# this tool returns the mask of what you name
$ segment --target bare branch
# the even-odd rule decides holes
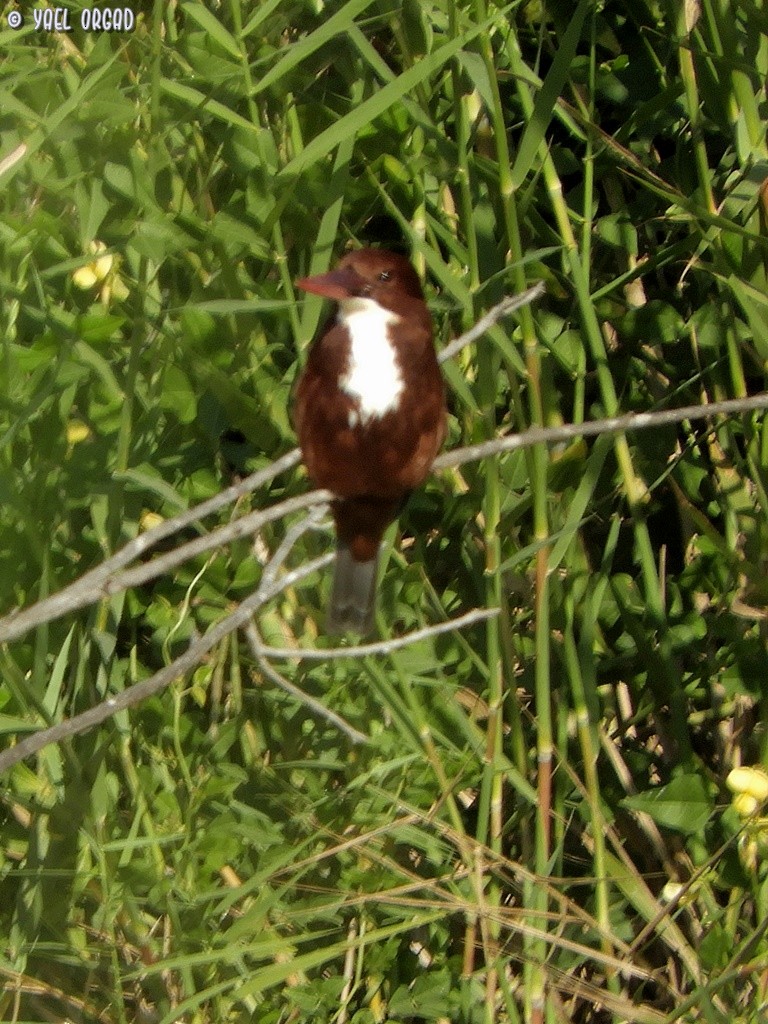
[[[197,506],[136,537],[114,555],[63,590],[22,611],[16,611],[0,620],[0,641],[11,640],[34,627],[160,575],[188,559],[259,531],[268,523],[306,508],[313,509],[305,518],[291,526],[266,567],[259,587],[232,612],[191,643],[185,652],[170,665],[143,682],[134,685],[74,718],[33,734],[0,754],[0,773],[51,743],[72,737],[145,700],[199,664],[208,651],[233,631],[244,626],[249,644],[264,674],[356,742],[364,742],[364,735],[285,679],[266,659],[327,659],[389,654],[409,644],[475,623],[497,614],[497,609],[477,609],[454,619],[389,640],[321,651],[280,648],[264,645],[252,618],[261,606],[277,594],[331,563],[332,552],[277,577],[300,534],[317,526],[331,495],[323,491],[314,491],[250,513],[140,565],[125,569],[130,562],[145,555],[160,541],[246,495],[297,464],[301,454],[294,448],[275,462]],[[577,425],[537,428],[444,453],[433,463],[435,471],[537,444],[568,441],[574,438],[635,431],[680,422],[744,413],[768,408],[768,393],[752,397],[653,412],[628,414]],[[541,284],[500,302],[471,329],[439,353],[443,363],[508,314],[537,298],[545,290]]]
[[[0,162],[0,178],[26,155],[28,148],[26,144],[22,143],[4,158]]]
[[[159,542],[255,490],[300,462],[300,450],[295,448],[271,464],[211,498],[139,535],[112,556],[65,588],[25,609],[15,609],[0,620],[0,642],[14,639],[32,628],[159,576],[190,558],[259,530],[267,523],[304,507],[331,499],[330,493],[318,491],[285,501],[267,510],[256,510],[209,534],[189,542],[170,552],[125,572],[119,572],[129,563],[147,554]],[[519,295],[507,297],[490,310],[476,325],[438,354],[441,363],[476,339],[503,317],[531,302],[545,290],[540,283]]]
[[[252,652],[263,672],[276,686],[293,696],[301,703],[308,707],[314,714],[328,721],[342,732],[354,743],[366,743],[369,738],[357,730],[341,717],[321,703],[304,692],[270,665],[266,659],[266,649],[253,622],[245,628],[245,634]]]
[[[456,355],[459,351],[479,338],[502,318],[531,303],[545,292],[543,281],[537,284],[517,295],[506,297],[481,318],[473,327],[449,344],[438,353],[438,360],[441,364]]]
[[[221,494],[180,516],[162,523],[133,540],[113,556],[60,591],[23,610],[17,610],[0,620],[0,641],[8,641],[39,625],[159,576],[188,559],[256,532],[268,523],[309,506],[327,502],[331,496],[328,492],[316,490],[284,501],[265,509],[255,510],[210,533],[195,539],[150,561],[123,572],[117,570],[164,538],[213,510],[210,505],[220,506]],[[236,488],[228,488],[225,493],[231,493]]]
[[[311,509],[307,516],[290,527],[274,554],[265,567],[258,591],[266,592],[274,587],[278,572],[285,562],[296,541],[307,531],[318,527],[320,521],[326,510],[325,503]],[[319,491],[312,493],[323,496],[323,492]]]
[[[499,608],[475,609],[456,618],[415,630],[399,637],[364,644],[330,648],[323,650],[313,649],[309,650],[273,647],[265,644],[261,649],[265,657],[285,659],[310,660],[321,660],[358,657],[373,655],[384,655],[429,637],[457,630],[478,622],[484,621],[499,614]]]
[[[0,753],[0,774],[50,744],[76,736],[102,723],[118,712],[130,708],[160,692],[185,673],[195,668],[206,653],[233,631],[243,626],[250,629],[252,615],[266,602],[306,577],[328,565],[333,560],[334,554],[330,552],[284,575],[281,580],[259,588],[239,605],[237,609],[215,624],[202,636],[193,641],[181,656],[149,679],[133,685],[84,712],[56,725],[36,732]],[[378,643],[331,649],[327,651],[285,651],[262,644],[255,627],[246,634],[264,672],[274,683],[293,695],[319,715],[338,727],[354,742],[366,742],[367,738],[344,720],[296,687],[267,663],[267,657],[304,657],[315,658],[354,657],[366,654],[385,654],[429,636],[455,630],[498,614],[498,609],[477,609],[456,619],[425,628],[395,639]]]
[[[180,657],[148,679],[133,685],[73,718],[39,731],[0,753],[0,773],[51,743],[75,736],[105,721],[119,711],[132,707],[159,692],[185,673],[195,668],[206,653],[233,631],[246,624],[259,607],[278,593],[329,564],[333,559],[333,551],[328,553],[284,575],[279,582],[266,588],[260,587],[240,604],[237,609],[214,625],[202,636],[194,640]]]
[[[485,442],[446,452],[437,458],[433,464],[433,470],[437,472],[447,468],[478,460],[495,454],[533,446],[542,443],[556,443],[583,437],[643,430],[679,422],[712,418],[720,415],[744,413],[768,408],[768,392],[755,396],[652,412],[634,413],[578,424],[544,428],[533,427],[518,434],[504,436]]]
[[[138,536],[110,558],[62,590],[23,610],[15,610],[0,620],[0,641],[12,640],[34,627],[156,577],[188,559],[257,531],[269,522],[306,507],[330,500],[328,492],[315,491],[280,503],[267,510],[256,510],[212,532],[148,562],[124,572],[119,571],[130,562],[146,554],[158,542],[245,495],[297,464],[300,458],[299,449],[293,449],[272,464],[202,503]],[[671,423],[768,408],[768,395],[616,417],[581,424],[544,428],[536,428],[444,453],[435,460],[434,471],[541,443],[553,443],[602,434],[646,429]],[[491,310],[475,326],[440,353],[441,362],[473,341],[503,316],[531,301],[543,292],[543,285],[539,284],[519,295],[508,297]]]

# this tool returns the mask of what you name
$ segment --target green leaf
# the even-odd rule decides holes
[[[290,179],[305,171],[324,157],[349,135],[355,135],[413,90],[457,54],[465,44],[487,30],[494,19],[485,19],[482,23],[446,43],[431,55],[425,57],[394,80],[375,92],[370,98],[338,120],[334,124],[312,140],[278,175],[278,179]]]
[[[517,189],[521,187],[530,169],[552,119],[554,109],[570,72],[571,65],[580,37],[582,24],[591,4],[588,0],[583,0],[574,13],[562,38],[557,52],[548,73],[536,98],[532,114],[525,129],[511,173],[513,187]]]
[[[190,106],[196,111],[204,112],[227,124],[236,126],[251,132],[258,132],[258,127],[222,103],[213,99],[202,92],[190,86],[164,78],[161,83],[162,90],[168,95],[173,97]]]
[[[647,813],[658,825],[689,835],[700,833],[706,824],[712,812],[713,806],[705,782],[700,775],[680,775],[668,784],[646,793],[628,797],[621,804],[631,810]]]
[[[182,423],[190,423],[195,417],[197,410],[197,400],[188,377],[179,367],[171,366],[165,372],[163,380],[163,390],[158,402],[161,407],[174,412]]]
[[[112,315],[105,312],[90,312],[79,318],[77,326],[78,334],[83,341],[89,344],[99,344],[111,340],[122,326],[125,321],[124,317]]]
[[[254,88],[253,95],[260,93],[277,83],[309,56],[336,36],[342,36],[350,30],[355,17],[372,4],[373,0],[350,0],[342,8],[322,23],[320,27],[308,35],[301,37],[289,47],[277,64],[261,78]]]
[[[244,58],[237,41],[227,30],[220,20],[202,4],[198,3],[187,2],[182,5],[185,14],[197,23],[205,32],[212,39],[223,49],[240,62]]]
[[[135,197],[135,188],[132,173],[128,167],[110,161],[105,164],[104,171],[104,180],[109,185],[119,194],[124,198],[132,201]]]
[[[635,339],[639,343],[654,345],[658,343],[667,344],[676,342],[686,335],[685,319],[671,303],[660,300],[651,300],[638,307],[628,310],[626,314],[617,320],[617,329],[622,336]]]

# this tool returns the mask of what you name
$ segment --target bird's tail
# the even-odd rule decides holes
[[[373,631],[378,561],[378,551],[373,559],[361,562],[354,559],[349,546],[343,542],[338,542],[331,595],[326,622],[326,629],[329,634],[336,635],[349,631],[365,636]]]

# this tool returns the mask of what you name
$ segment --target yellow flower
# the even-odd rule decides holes
[[[75,419],[67,421],[66,434],[67,441],[70,446],[77,444],[87,439],[91,436],[91,431],[87,424]]]
[[[164,521],[164,518],[160,515],[154,512],[146,510],[141,513],[140,520],[140,527],[142,531],[147,531],[157,526]]]
[[[768,774],[762,768],[746,767],[732,769],[726,780],[726,785],[735,794],[743,794],[751,796],[758,804],[768,800]]]
[[[85,265],[77,269],[73,274],[73,283],[82,290],[87,290],[105,281],[111,270],[114,262],[114,256],[106,252],[106,245],[100,241],[91,241],[89,248],[95,258]]]
[[[749,818],[753,816],[760,806],[760,802],[751,794],[742,792],[734,795],[732,802],[734,808],[741,818]]]
[[[661,902],[666,903],[671,903],[672,901],[680,899],[684,891],[684,885],[676,881],[668,881],[665,885],[660,895]]]
[[[100,288],[99,298],[103,305],[108,306],[113,299],[120,301],[128,297],[129,291],[119,275],[119,259],[107,252],[107,247],[102,241],[94,240],[89,245],[89,251],[94,258],[89,262],[75,271],[72,276],[74,285],[82,290],[89,290],[95,288]]]

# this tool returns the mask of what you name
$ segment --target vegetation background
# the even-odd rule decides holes
[[[192,1022],[762,1022],[768,1013],[768,921],[761,776],[749,800],[730,804],[729,770],[766,763],[767,423],[755,414],[484,458],[433,478],[389,536],[379,613],[382,635],[398,635],[480,606],[500,609],[490,621],[366,659],[273,661],[275,668],[371,738],[360,746],[271,683],[236,633],[216,645],[196,670],[150,701],[5,772],[0,813],[0,1018],[13,1021]],[[293,448],[288,394],[322,307],[294,291],[295,278],[328,266],[348,244],[403,242],[424,277],[442,346],[500,298],[542,279],[547,295],[449,363],[450,448],[541,425],[692,404],[764,391],[768,348],[765,95],[768,13],[760,0],[521,2],[482,0],[239,0],[136,3],[131,33],[83,32],[80,0],[64,1],[72,32],[35,32],[29,4],[0,5],[0,323],[0,608],[8,612],[63,588],[160,518],[169,519]],[[0,731],[3,747],[153,675],[253,591],[290,524],[283,521],[149,582],[41,626],[0,649]],[[257,617],[263,639],[298,651],[329,646],[319,633],[328,572],[285,589]],[[296,468],[187,535],[308,489]],[[330,532],[313,530],[296,541],[291,566],[328,551]]]

